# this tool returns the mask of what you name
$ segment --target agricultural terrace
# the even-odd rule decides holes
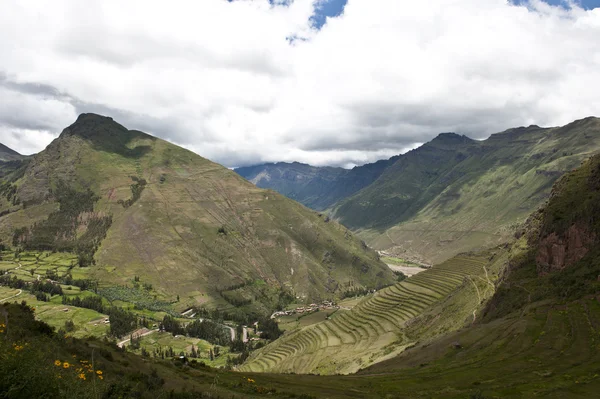
[[[498,271],[489,272],[490,259],[496,255],[483,254],[458,256],[365,298],[349,311],[338,311],[325,321],[298,329],[253,354],[240,370],[248,372],[271,372],[320,373],[324,374],[353,372],[402,352],[405,348],[415,343],[405,340],[403,332],[422,315],[452,294],[458,298],[466,292],[467,301],[461,307],[471,306],[472,310],[481,303],[483,297],[494,293],[493,279],[497,277]],[[458,323],[464,323],[464,315],[460,313]]]

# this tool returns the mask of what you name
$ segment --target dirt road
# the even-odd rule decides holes
[[[142,337],[149,335],[158,331],[158,329],[154,330],[142,329],[138,330],[137,330],[130,334],[135,338]],[[130,338],[127,339],[122,341],[117,344],[121,348],[125,346],[130,342]]]
[[[23,292],[21,291],[23,290],[19,289],[19,292],[15,295],[2,299],[0,299],[0,303],[1,302],[14,298],[18,296]]]

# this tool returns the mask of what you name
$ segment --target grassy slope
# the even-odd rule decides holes
[[[274,192],[259,189],[232,172],[189,151],[140,132],[129,131],[110,119],[85,113],[44,151],[34,157],[22,178],[16,181],[19,199],[33,204],[0,218],[0,234],[6,242],[11,242],[13,230],[44,219],[56,206],[48,192],[61,180],[78,189],[89,188],[100,197],[94,208],[96,214],[113,216],[112,226],[96,255],[97,265],[91,274],[102,281],[114,284],[128,284],[136,274],[142,276],[167,298],[173,300],[179,293],[182,307],[215,299],[226,305],[215,290],[251,281],[267,281],[267,287],[286,287],[302,298],[313,300],[335,296],[350,286],[377,286],[392,281],[393,276],[373,251],[367,249],[343,227],[333,222],[327,222],[316,213]],[[271,297],[258,297],[261,293],[250,285],[239,294],[253,300],[260,311],[275,305]],[[147,184],[140,197],[132,206],[125,208],[117,201],[132,198],[132,176],[145,179]],[[223,226],[226,233],[217,232]]]
[[[534,127],[514,129],[494,135],[482,142],[441,147],[439,138],[428,144],[403,156],[375,182],[338,206],[335,215],[343,223],[359,231],[359,235],[377,249],[392,249],[398,256],[419,259],[426,262],[440,262],[460,252],[494,246],[509,239],[527,216],[548,198],[552,184],[560,175],[580,165],[583,160],[600,149],[600,118],[587,118],[559,128],[545,129]]]

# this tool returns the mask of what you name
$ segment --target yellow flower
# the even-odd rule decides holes
[[[61,366],[61,361],[59,360],[55,360],[54,364],[58,367],[59,366]]]
[[[64,362],[63,367],[64,368],[66,369],[70,367],[70,364],[68,362]]]
[[[100,370],[98,370],[97,369],[96,374],[101,375],[104,373]]]
[[[102,375],[98,375],[98,378],[101,380],[103,380],[103,376]]]
[[[83,380],[86,380],[86,378],[85,374],[81,373],[83,374],[79,374],[78,377],[79,378]]]

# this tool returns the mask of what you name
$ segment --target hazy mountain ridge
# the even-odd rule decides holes
[[[17,161],[26,158],[26,156],[20,154],[14,150],[1,143],[0,144],[0,161],[4,162]]]
[[[166,298],[182,297],[181,307],[208,301],[223,306],[242,303],[264,313],[277,304],[277,292],[284,290],[305,300],[316,300],[336,296],[355,286],[375,287],[393,282],[393,275],[377,256],[343,227],[274,192],[259,189],[234,173],[187,150],[141,132],[127,130],[110,118],[84,113],[43,151],[33,157],[19,174],[8,176],[4,183],[13,187],[15,202],[10,204],[3,202],[0,234],[4,243],[13,243],[36,249],[66,249],[87,256],[96,278],[110,284],[125,284],[137,275],[142,275]]]
[[[345,169],[338,167],[317,167],[296,162],[290,163],[281,162],[277,163],[270,163],[247,167],[233,169],[239,174],[259,187],[272,189],[309,207],[316,210],[323,210],[327,209],[337,202],[359,191],[377,179],[386,168],[394,162],[397,157],[393,157],[387,160],[381,160],[373,163],[355,167],[351,169]]]

